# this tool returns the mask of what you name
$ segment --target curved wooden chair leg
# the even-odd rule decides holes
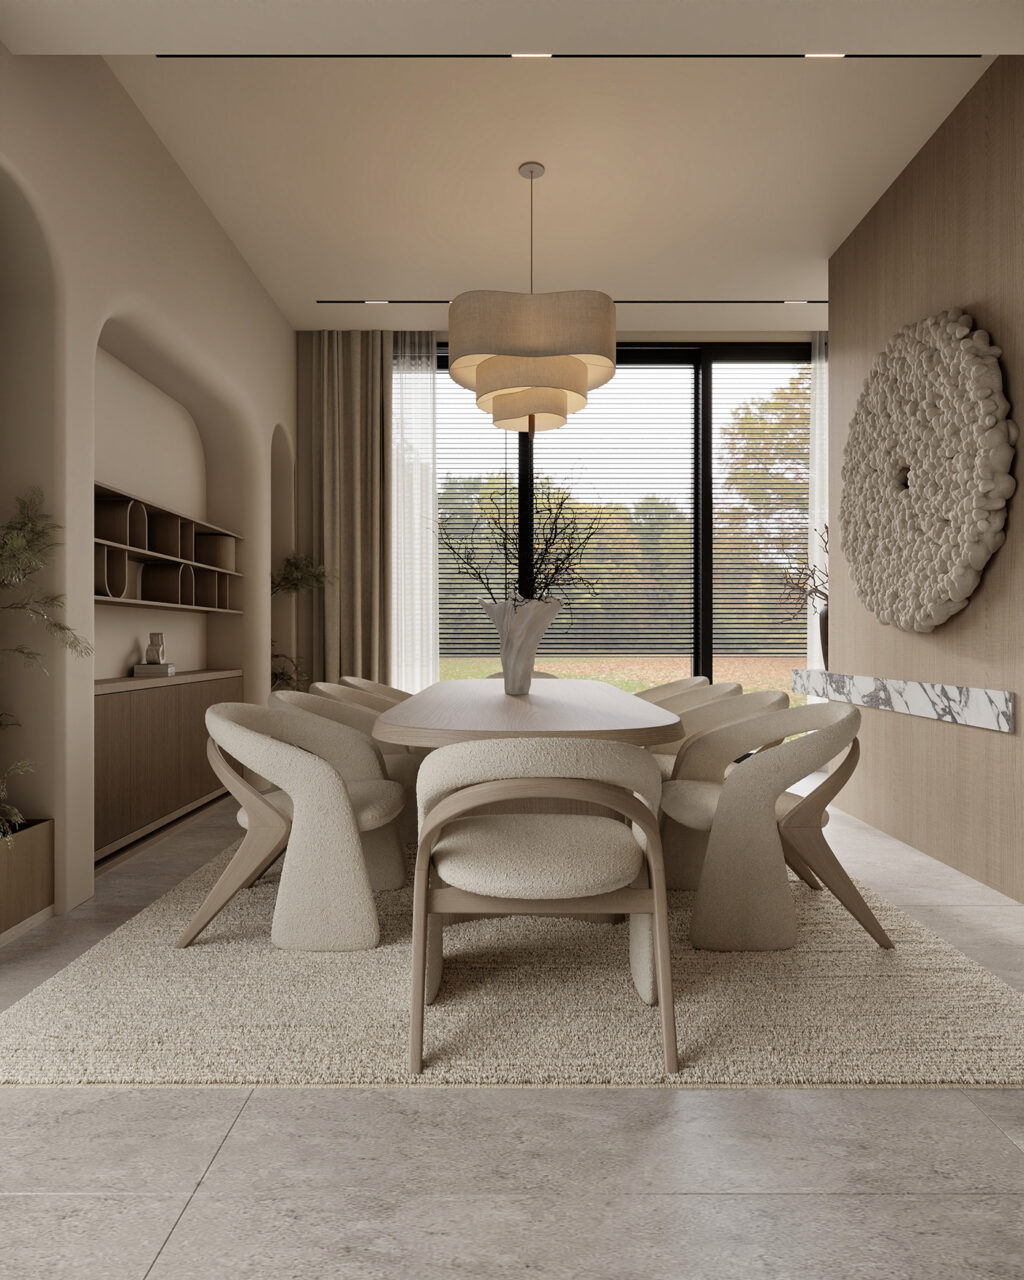
[[[672,985],[666,890],[663,870],[658,863],[652,863],[650,872],[653,898],[653,925],[658,1001],[661,1017],[663,1047],[666,1073],[673,1074],[678,1071],[678,1053]]]
[[[423,1057],[423,1029],[424,1025],[427,947],[427,893],[430,857],[419,857],[415,872],[412,919],[412,970],[409,1057],[410,1073],[417,1074],[422,1073]]]
[[[288,839],[290,824],[281,817],[277,827],[261,824],[248,831],[239,848],[176,943],[176,948],[184,948],[191,944],[236,893],[256,880],[282,854]]]
[[[893,943],[832,851],[820,829],[808,827],[787,828],[783,829],[784,845],[795,846],[797,853],[847,910],[882,948],[893,949]]]
[[[791,843],[782,835],[783,850],[786,863],[807,886],[815,890],[821,890],[823,886]]]

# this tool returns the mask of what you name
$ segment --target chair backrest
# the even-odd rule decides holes
[[[324,717],[349,727],[362,735],[383,765],[382,753],[378,745],[372,738],[372,731],[378,712],[358,704],[298,691],[282,691],[272,692],[268,698],[268,706],[288,710],[295,710]]]
[[[687,761],[704,735],[722,727],[774,711],[786,709],[789,704],[788,694],[783,691],[755,691],[722,698],[697,706],[683,713],[682,720],[684,734],[677,749],[677,756],[672,775],[673,779],[687,777]]]
[[[603,782],[636,793],[656,815],[660,803],[661,777],[657,762],[642,748],[631,744],[581,738],[518,738],[466,742],[438,748],[420,766],[417,788],[420,821],[444,797],[467,786],[502,779],[529,778],[569,778]]]
[[[785,691],[765,690],[738,694],[716,699],[693,707],[683,712],[682,720],[685,737],[689,740],[693,735],[772,711],[783,710],[789,706],[789,697]]]
[[[694,709],[719,700],[732,699],[742,694],[742,687],[739,683],[727,682],[716,684],[707,684],[667,696],[657,704],[661,709],[674,713],[682,718]],[[648,750],[659,754],[676,752],[687,731],[684,722],[682,732],[672,731],[673,736],[660,743],[648,746]]]
[[[541,671],[534,669],[531,674],[531,678],[550,679],[554,679],[559,678],[552,673]],[[504,672],[499,670],[491,673],[485,678],[489,679],[498,679],[503,678]]]
[[[686,754],[685,777],[690,780],[722,782],[730,764],[749,752],[757,752],[738,764],[729,773],[726,786],[758,785],[777,795],[799,780],[820,768],[851,745],[859,729],[860,715],[858,708],[838,703],[823,703],[790,708],[759,715],[703,733]],[[766,752],[758,749],[773,743],[779,743]]]
[[[290,792],[289,785],[279,779],[286,776],[301,783],[303,765],[312,755],[323,761],[344,781],[378,780],[382,775],[379,759],[364,735],[346,725],[302,711],[242,703],[221,703],[208,707],[205,718],[208,732],[217,745],[245,766]],[[305,753],[305,762],[295,751]]]
[[[347,685],[328,682],[315,682],[309,687],[312,694],[369,708],[379,713],[387,710],[395,705],[394,701],[381,695]]]
[[[340,679],[343,685],[389,699],[393,704],[405,700],[412,696],[409,692],[397,688],[384,683],[359,677],[342,675]]]
[[[691,676],[648,688],[637,692],[635,696],[643,700],[660,704],[663,698],[669,697],[698,688],[709,686],[709,680],[703,676]]]

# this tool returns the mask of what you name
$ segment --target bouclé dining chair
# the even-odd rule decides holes
[[[393,823],[405,800],[401,784],[384,778],[376,755],[356,732],[343,725],[304,712],[221,702],[206,710],[209,763],[241,805],[245,838],[176,945],[188,946],[240,889],[253,884],[286,849],[271,930],[271,942],[284,949],[345,951],[375,947],[380,938],[373,889],[399,886],[404,880],[403,861]],[[227,762],[225,753],[279,789],[261,794]]]
[[[706,676],[692,676],[685,678],[679,679],[636,692],[634,696],[655,703],[660,703],[663,698],[690,691],[696,688],[705,687],[710,684]]]
[[[847,781],[857,763],[860,714],[857,708],[827,702],[775,711],[697,735],[680,763],[685,776],[663,784],[662,811],[682,826],[709,833],[691,920],[691,942],[695,947],[717,950],[766,950],[793,947],[796,939],[796,912],[786,864],[814,889],[824,883],[881,947],[892,947],[891,941],[824,839],[825,807]],[[786,790],[841,755],[845,756],[833,773],[805,797]]]
[[[418,788],[421,832],[414,883],[410,1066],[413,1074],[422,1071],[424,1004],[434,996],[440,979],[440,916],[471,913],[568,915],[592,913],[636,913],[653,917],[653,946],[666,1072],[678,1070],[664,879],[656,816],[661,783],[657,765],[644,749],[621,743],[580,739],[523,739],[464,742],[436,750],[421,766]],[[599,806],[615,815],[522,812],[525,801],[570,801]]]
[[[395,821],[402,845],[415,843],[417,836],[416,801],[415,794],[416,778],[424,752],[391,744],[379,745],[371,736],[377,713],[369,708],[340,700],[297,691],[282,690],[271,693],[268,699],[268,705],[319,715],[346,725],[360,733],[370,749],[374,751],[386,777],[401,783],[405,791],[406,802],[401,814]]]
[[[412,696],[411,693],[381,682],[354,676],[341,675],[340,680],[343,685],[386,698],[394,704],[405,700]]]
[[[674,752],[655,751],[664,782],[678,775],[679,758],[696,734],[773,710],[781,710],[789,705],[788,695],[781,691],[756,691],[748,693],[740,693],[703,702],[680,711],[683,734]],[[665,853],[667,875],[670,860],[666,846]],[[670,876],[669,887],[685,887],[673,884]],[[664,842],[665,831],[661,834]]]
[[[682,718],[686,712],[700,706],[726,698],[730,699],[742,694],[742,685],[734,682],[725,682],[717,684],[706,684],[667,696],[656,704],[663,710],[674,714]],[[645,748],[656,756],[675,755],[682,741],[682,733],[674,728],[672,738],[663,742],[649,745]]]
[[[315,682],[310,685],[309,693],[358,705],[380,712],[385,711],[396,705],[394,700],[380,694],[346,684],[327,682]]]

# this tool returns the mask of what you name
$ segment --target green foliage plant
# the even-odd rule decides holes
[[[37,486],[17,499],[17,514],[0,526],[0,613],[26,615],[62,647],[77,656],[84,657],[93,652],[90,643],[58,616],[64,606],[64,596],[41,592],[32,588],[30,580],[47,566],[51,550],[60,544],[53,536],[61,528],[43,509],[43,493]],[[9,843],[12,835],[25,821],[24,816],[10,798],[8,782],[12,778],[33,771],[34,763],[24,758],[0,768],[0,837]],[[11,646],[0,646],[0,656],[20,658],[23,666],[46,672],[42,653],[24,642]],[[20,724],[11,713],[0,711],[0,729],[16,727]]]
[[[294,594],[317,588],[321,588],[327,583],[327,575],[325,565],[316,563],[311,556],[294,554],[285,558],[281,570],[271,574],[271,594]]]

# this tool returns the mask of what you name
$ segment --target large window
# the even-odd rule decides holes
[[[746,688],[789,686],[789,668],[804,663],[806,623],[787,619],[779,603],[780,569],[807,538],[808,364],[803,348],[751,349],[639,345],[620,347],[617,373],[560,431],[538,434],[534,448],[537,502],[565,501],[583,522],[597,521],[583,571],[590,584],[566,594],[566,607],[541,642],[541,665],[556,675],[601,678],[631,690],[687,675],[695,669],[721,679],[740,679]],[[436,387],[438,515],[460,537],[494,515],[511,527],[516,513],[517,436],[493,428],[466,391],[449,380],[442,351]],[[484,590],[458,572],[453,558],[442,549],[439,560],[441,678],[487,675],[498,666],[496,631],[477,604]],[[511,585],[497,550],[485,567],[498,597]]]

